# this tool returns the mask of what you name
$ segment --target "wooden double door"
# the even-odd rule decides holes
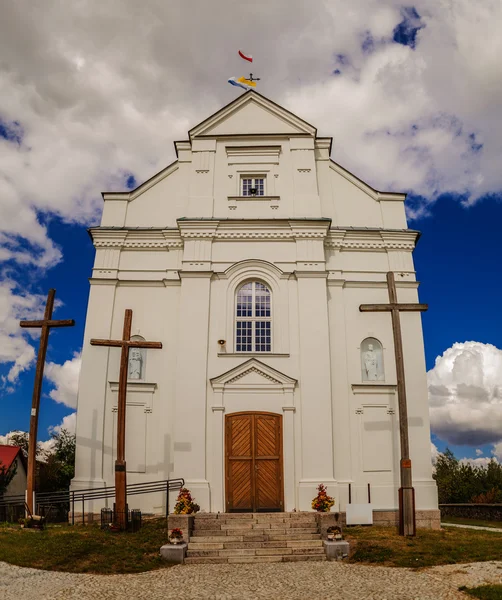
[[[225,416],[226,460],[226,512],[266,512],[283,510],[283,462],[282,415],[260,412],[242,412]]]

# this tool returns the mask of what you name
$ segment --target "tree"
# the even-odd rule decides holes
[[[76,439],[75,435],[70,433],[63,428],[60,432],[51,434],[55,444],[51,451],[45,452],[45,461],[40,463],[39,468],[39,491],[43,492],[67,490],[74,475]]]
[[[21,449],[24,457],[27,459],[28,455],[29,441],[29,433],[20,431],[17,431],[9,435],[9,444],[15,446],[19,446]],[[42,449],[40,443],[37,443],[36,454],[37,459],[42,456]]]
[[[434,477],[437,483],[439,503],[489,503],[502,501],[502,465],[493,459],[485,466],[481,466],[460,462],[447,447],[444,453],[440,453],[436,461]]]

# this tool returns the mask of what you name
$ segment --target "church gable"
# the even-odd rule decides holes
[[[283,389],[293,389],[296,384],[296,380],[265,364],[258,360],[253,358],[217,377],[211,379],[211,384],[214,389],[223,388],[227,389],[232,388],[236,389],[244,387],[254,389],[272,388]]]
[[[189,131],[190,139],[201,136],[239,135],[260,134],[310,135],[315,137],[317,131],[314,127],[275,103],[254,92],[248,92],[213,115]]]

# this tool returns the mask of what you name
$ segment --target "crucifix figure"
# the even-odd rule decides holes
[[[409,442],[405,376],[400,316],[400,311],[425,311],[429,308],[427,304],[409,303],[398,304],[394,273],[387,272],[387,282],[390,304],[360,304],[360,312],[391,312],[397,377],[401,454],[400,467],[399,512],[399,525],[400,535],[414,536],[416,532],[415,506],[414,490],[412,484],[412,477],[411,462],[409,454]]]
[[[126,308],[125,313],[122,340],[91,339],[90,344],[98,346],[121,347],[121,355],[118,394],[117,437],[117,455],[115,463],[115,524],[122,529],[126,529],[127,519],[127,501],[125,447],[126,401],[127,384],[130,348],[162,348],[162,342],[151,342],[140,340],[131,340],[132,310]]]
[[[52,315],[56,289],[50,289],[48,295],[43,319],[32,321],[20,321],[21,328],[41,328],[41,334],[35,376],[30,423],[29,443],[28,452],[27,487],[27,505],[30,513],[34,514],[35,509],[33,501],[33,495],[35,484],[36,452],[38,427],[38,417],[46,354],[50,329],[57,327],[61,327],[74,326],[76,322],[72,319],[66,320],[53,320]]]

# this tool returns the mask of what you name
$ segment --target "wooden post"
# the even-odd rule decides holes
[[[374,304],[360,305],[360,312],[391,312],[394,343],[397,379],[401,453],[400,466],[399,515],[399,523],[400,535],[414,536],[416,532],[414,493],[412,482],[412,474],[409,450],[409,441],[407,407],[405,375],[400,316],[400,311],[418,311],[422,312],[428,310],[428,305],[412,303],[398,304],[394,273],[387,272],[387,282],[390,304]]]
[[[52,315],[56,289],[50,289],[48,295],[43,319],[34,321],[20,321],[21,328],[41,328],[41,334],[38,352],[31,411],[28,456],[27,479],[27,502],[28,508],[31,514],[35,514],[35,506],[33,506],[33,500],[35,484],[36,460],[36,454],[38,427],[38,420],[40,400],[43,380],[43,375],[50,328],[61,327],[74,326],[75,322],[73,319],[67,320],[52,320]]]
[[[117,431],[117,455],[115,463],[115,522],[121,529],[125,529],[127,524],[127,491],[125,447],[126,411],[127,377],[128,373],[129,348],[162,348],[162,342],[131,341],[132,310],[126,309],[125,314],[122,340],[90,339],[91,345],[114,347],[121,347],[118,398]]]

